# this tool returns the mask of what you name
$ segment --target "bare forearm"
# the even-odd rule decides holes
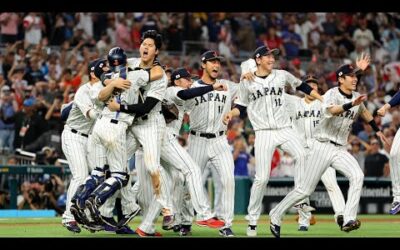
[[[112,81],[111,79],[104,80],[106,81],[111,81],[111,82],[106,85],[106,87],[105,87],[99,92],[98,99],[103,102],[108,100],[112,94],[114,89],[114,84],[113,86]]]

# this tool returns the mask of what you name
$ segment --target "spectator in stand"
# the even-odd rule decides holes
[[[0,34],[0,39],[1,43],[5,43],[14,44],[17,40],[18,27],[19,19],[20,19],[18,13],[13,13],[5,12],[0,14],[0,23],[1,27]]]
[[[248,165],[250,163],[251,159],[251,155],[246,152],[246,145],[243,137],[239,136],[234,140],[233,147],[233,156],[235,168],[234,171],[234,175],[237,176],[249,176]]]
[[[288,30],[282,32],[283,45],[285,49],[286,53],[286,56],[290,58],[298,56],[300,48],[301,48],[302,42],[301,36],[297,33],[295,31],[295,26],[292,22],[288,27]]]
[[[130,29],[128,25],[127,19],[124,15],[118,22],[116,28],[116,44],[119,48],[120,47],[126,51],[130,51],[133,47],[131,36]]]
[[[373,137],[370,141],[371,146],[369,151],[367,151],[367,155],[365,159],[365,164],[364,173],[366,177],[389,177],[389,158],[380,152],[381,149],[379,141],[375,138]]]
[[[30,12],[23,20],[23,25],[25,32],[25,46],[23,47],[27,48],[31,45],[38,45],[40,42],[42,38],[42,30],[43,32],[45,27],[41,17],[39,13]]]
[[[23,148],[30,143],[34,141],[41,135],[48,130],[48,126],[43,117],[39,115],[36,111],[35,99],[32,97],[27,99],[23,103],[23,110],[16,114],[15,123],[15,131],[14,148]]]
[[[4,85],[1,89],[0,100],[0,150],[6,149],[12,152],[14,147],[15,127],[15,116],[18,110],[18,105],[8,85]]]
[[[374,37],[372,32],[371,30],[367,28],[367,19],[365,18],[360,18],[358,22],[359,26],[354,32],[353,37],[353,42],[355,43],[356,47],[359,46],[363,49],[368,53],[370,54],[370,47],[374,41]]]

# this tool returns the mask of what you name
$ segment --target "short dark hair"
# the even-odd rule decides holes
[[[141,39],[141,43],[143,43],[144,40],[148,38],[153,39],[156,47],[159,50],[162,46],[162,35],[160,34],[155,30],[146,30],[142,35]]]

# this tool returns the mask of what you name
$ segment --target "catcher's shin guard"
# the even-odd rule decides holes
[[[88,197],[93,197],[95,200],[98,207],[104,204],[106,200],[110,197],[123,186],[122,181],[115,177],[110,177],[94,190],[92,194]]]
[[[79,186],[77,190],[71,200],[73,204],[76,204],[80,209],[84,209],[85,206],[85,202],[90,195],[96,188],[100,184],[105,181],[104,180],[104,173],[97,170],[101,170],[100,168],[96,168],[92,173],[85,181],[85,183]],[[93,173],[94,171],[95,173],[94,175]]]

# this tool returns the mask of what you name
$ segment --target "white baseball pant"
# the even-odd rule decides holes
[[[257,130],[255,138],[255,157],[256,163],[255,178],[251,190],[250,200],[249,202],[247,219],[250,225],[256,225],[261,213],[262,202],[270,175],[272,157],[276,147],[280,147],[284,151],[288,152],[295,160],[295,172],[294,179],[295,183],[303,178],[303,174],[299,170],[304,168],[306,152],[298,137],[292,128],[281,128],[283,129],[269,130]],[[299,200],[295,202],[301,201]]]
[[[281,225],[281,221],[283,216],[289,208],[312,193],[324,173],[329,166],[344,174],[349,179],[350,185],[348,193],[348,197],[343,214],[344,218],[344,224],[348,223],[351,220],[355,220],[357,215],[357,211],[361,193],[364,175],[360,167],[354,157],[347,151],[345,146],[336,146],[329,142],[320,142],[316,140],[313,141],[309,157],[307,159],[306,166],[302,166],[300,171],[295,171],[301,173],[302,177],[295,183],[295,189],[288,193],[284,199],[274,208],[269,213],[272,224]]]
[[[70,128],[66,125],[62,133],[62,149],[67,159],[72,176],[69,185],[67,193],[66,209],[62,216],[63,223],[69,222],[75,220],[73,216],[70,211],[71,203],[71,199],[75,193],[77,189],[85,180],[88,175],[90,170],[88,165],[87,156],[87,146],[88,138],[78,134],[72,133]]]
[[[232,154],[226,136],[224,135],[214,138],[209,139],[191,134],[190,137],[190,141],[188,151],[190,155],[200,168],[202,173],[209,161],[216,170],[221,181],[221,196],[222,212],[221,216],[225,223],[225,227],[231,227],[234,216],[234,195],[235,191],[234,168],[234,163]]]

